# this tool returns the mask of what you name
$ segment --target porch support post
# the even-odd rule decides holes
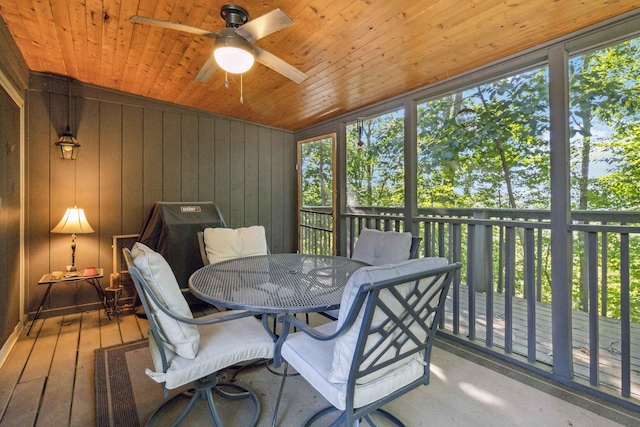
[[[551,205],[551,265],[553,369],[554,375],[567,379],[573,378],[572,341],[572,237],[568,227],[571,222],[570,187],[569,104],[568,55],[563,45],[549,48],[549,96],[550,118],[550,163]]]
[[[404,231],[410,232],[415,236],[419,236],[419,230],[414,227],[413,219],[417,214],[417,104],[414,100],[408,99],[404,103],[404,207],[405,227]]]
[[[336,229],[334,232],[335,244],[337,255],[347,256],[347,248],[349,239],[347,235],[347,223],[348,219],[341,214],[346,211],[347,199],[346,158],[346,123],[342,121],[339,124],[339,131],[336,138],[336,151],[334,160],[335,164],[335,179],[337,180],[335,187],[337,190],[336,206],[334,206],[334,214],[337,218],[336,225]]]

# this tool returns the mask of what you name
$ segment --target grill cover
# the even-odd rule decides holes
[[[192,273],[203,266],[200,254],[199,245],[196,233],[208,227],[227,227],[216,204],[212,202],[156,202],[140,235],[139,241],[162,255],[166,260],[172,269],[181,288],[188,288],[188,280]]]

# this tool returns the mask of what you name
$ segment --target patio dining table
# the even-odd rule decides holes
[[[194,272],[189,279],[189,288],[196,297],[211,304],[232,309],[239,309],[271,315],[299,313],[321,312],[338,308],[340,304],[344,288],[351,274],[367,264],[344,257],[321,255],[292,254],[288,253],[238,258],[208,265]]]

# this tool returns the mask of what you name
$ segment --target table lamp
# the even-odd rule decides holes
[[[72,242],[71,246],[72,250],[72,262],[70,266],[67,266],[67,270],[70,272],[76,271],[75,262],[76,234],[82,234],[93,233],[94,229],[90,225],[87,220],[83,209],[74,206],[67,209],[61,221],[50,231],[54,233],[72,234]]]

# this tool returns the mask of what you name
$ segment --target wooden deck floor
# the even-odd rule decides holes
[[[120,317],[120,321],[108,320],[102,311],[92,311],[65,316],[38,320],[28,337],[25,329],[7,361],[0,371],[0,427],[11,426],[94,426],[94,349],[137,340],[147,336],[148,324],[146,320],[126,313]],[[619,381],[619,355],[617,351],[616,323],[606,319],[601,324],[601,364],[609,382]],[[574,320],[574,352],[576,356],[576,372],[586,376],[588,355],[582,350],[588,347],[587,332],[583,313],[576,313]],[[521,300],[516,300],[514,307],[514,352],[526,353],[526,309]],[[541,305],[538,309],[538,356],[551,361],[550,336],[550,316]],[[502,312],[503,303],[498,294],[495,299],[494,340],[496,346],[502,345],[504,338],[504,324]],[[631,350],[634,356],[633,377],[633,390],[635,399],[639,397],[638,360],[640,353],[637,342],[640,337],[637,325],[633,326],[637,344]],[[483,299],[478,299],[477,337],[482,340],[484,334]],[[461,334],[465,334],[468,327],[465,321],[466,306],[462,308]],[[451,310],[448,310],[447,325],[451,325]],[[467,301],[467,296],[463,295],[462,301]]]
[[[0,373],[0,425],[23,426],[91,426],[95,424],[94,402],[94,349],[106,347],[143,338],[147,335],[148,322],[133,315],[122,315],[119,322],[107,318],[102,310],[38,320],[28,337],[25,329]]]
[[[620,327],[620,320],[599,317],[599,331],[600,383],[607,393],[620,397],[621,382]],[[574,311],[572,315],[574,368],[575,375],[589,381],[589,321],[587,313]],[[536,303],[536,355],[538,361],[548,365],[551,371],[552,358],[551,308],[549,304]],[[527,325],[527,301],[520,298],[513,298],[513,353],[526,358],[528,334]],[[640,401],[640,324],[631,324],[631,395],[636,401]],[[504,350],[505,334],[505,309],[504,294],[494,293],[493,339],[494,343],[493,350],[500,351]],[[476,341],[483,346],[486,341],[486,294],[476,293]],[[467,336],[469,330],[468,313],[468,294],[466,286],[460,286],[460,335]],[[445,326],[451,333],[453,329],[452,299],[448,298]]]

